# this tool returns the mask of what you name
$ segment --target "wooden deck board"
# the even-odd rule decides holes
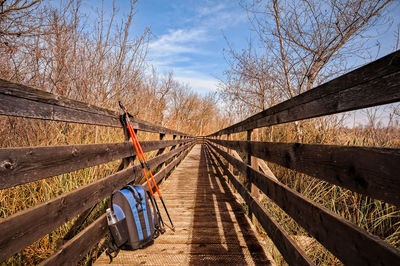
[[[176,228],[175,233],[168,229],[166,233],[158,237],[154,244],[144,249],[133,251],[122,251],[113,261],[112,265],[188,265],[211,264],[260,265],[274,264],[270,255],[266,253],[263,242],[255,232],[253,227],[237,201],[228,186],[214,175],[207,161],[208,159],[201,145],[196,145],[174,172],[163,184],[160,188],[163,193],[163,197]],[[104,254],[94,264],[99,265],[108,265],[109,261],[108,257]],[[161,209],[164,220],[168,221],[165,213]]]

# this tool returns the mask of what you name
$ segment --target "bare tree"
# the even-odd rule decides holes
[[[276,77],[276,73],[270,59],[267,54],[259,55],[254,50],[250,41],[247,50],[243,50],[239,52],[234,51],[230,46],[226,53],[226,59],[231,68],[224,72],[226,80],[222,80],[219,84],[222,98],[230,101],[230,109],[235,109],[237,114],[240,114],[239,120],[253,113],[261,111],[276,103],[277,98],[280,98],[281,91],[276,91],[273,85],[273,81]]]
[[[263,1],[254,1],[245,5],[260,39],[267,49],[271,49],[283,71],[287,91],[293,96],[310,89],[317,83],[318,84],[341,71],[342,64],[349,55],[361,54],[365,48],[360,38],[365,32],[379,23],[386,23],[387,21],[384,15],[391,0],[381,1],[346,0],[329,0],[317,1],[313,0],[287,1],[281,6],[277,0],[273,0],[272,5]],[[275,23],[271,23],[271,15]]]
[[[0,78],[40,88],[50,92],[108,108],[117,109],[117,101],[122,99],[133,115],[160,125],[169,126],[183,131],[187,130],[195,134],[208,129],[211,123],[205,122],[210,113],[216,113],[215,101],[209,101],[190,91],[189,87],[174,80],[173,74],[159,75],[155,69],[148,75],[146,58],[150,32],[148,28],[141,34],[133,37],[129,35],[136,10],[137,0],[131,0],[127,14],[120,20],[115,19],[120,16],[115,0],[107,16],[105,1],[100,2],[96,17],[90,22],[93,26],[89,32],[81,11],[81,0],[70,0],[57,7],[46,1],[0,1],[2,5],[0,48]],[[195,126],[199,121],[203,121],[203,126]],[[62,128],[61,132],[67,133],[67,128]],[[30,19],[35,19],[34,24]]]
[[[242,103],[253,112],[257,109],[263,109],[262,105],[255,108],[255,102],[264,102],[265,94],[259,93],[267,88],[273,88],[274,104],[276,96],[280,96],[282,100],[293,97],[300,93],[310,89],[336,74],[345,71],[344,65],[348,56],[361,55],[366,49],[360,41],[362,34],[379,23],[388,22],[384,15],[391,0],[381,1],[346,0],[325,0],[321,1],[307,0],[296,1],[292,0],[283,2],[251,0],[240,2],[248,14],[262,48],[254,49],[252,44],[250,43],[247,51],[239,53],[229,49],[227,59],[231,67],[226,73],[226,79],[222,85],[224,95],[231,94],[235,101]],[[258,86],[258,90],[250,88],[255,84]],[[266,85],[266,80],[272,83]],[[253,99],[258,96],[258,100]]]
[[[235,51],[229,47],[225,57],[230,67],[225,73],[225,78],[220,85],[222,98],[229,99],[239,115],[240,119],[271,106],[284,100],[289,99],[320,84],[333,76],[346,71],[346,65],[349,57],[365,55],[367,50],[362,41],[363,35],[374,26],[389,22],[385,15],[392,0],[378,1],[348,0],[305,0],[271,1],[249,0],[240,2],[247,12],[256,35],[256,42],[250,42],[247,49],[240,52]],[[294,128],[298,141],[302,140],[302,124],[296,121]]]
[[[39,7],[41,0],[0,0],[0,36],[3,42],[7,40],[11,36],[15,36],[19,37],[24,36],[28,34],[33,34],[37,32],[42,25],[42,20],[40,16],[34,11]]]

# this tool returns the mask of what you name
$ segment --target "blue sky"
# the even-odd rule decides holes
[[[250,27],[246,13],[239,5],[237,1],[197,1],[193,0],[181,1],[139,0],[137,4],[132,27],[132,37],[143,32],[146,27],[150,27],[152,35],[147,58],[148,63],[153,64],[160,73],[165,74],[173,70],[175,79],[189,85],[193,90],[203,95],[216,89],[218,78],[222,78],[222,73],[227,67],[222,50],[227,47],[224,34],[235,48],[244,47],[250,35]],[[83,1],[83,9],[94,14],[99,5],[97,1]],[[129,1],[116,1],[116,6],[120,9],[120,13],[129,8]],[[113,1],[105,1],[105,6],[111,9]]]
[[[153,35],[149,48],[148,60],[162,73],[173,71],[175,79],[189,85],[193,90],[202,94],[216,88],[218,78],[222,78],[222,73],[226,66],[222,51],[226,44],[224,35],[238,46],[244,46],[249,35],[249,26],[246,14],[240,7],[236,1],[159,1],[139,1],[136,20],[139,30],[150,24]]]
[[[239,5],[237,0],[224,0],[218,1],[194,0],[165,1],[161,0],[138,0],[132,28],[132,36],[142,33],[146,27],[150,27],[152,34],[147,61],[155,66],[161,74],[173,71],[175,79],[189,85],[195,91],[201,94],[216,90],[218,78],[223,78],[223,73],[228,67],[223,55],[223,49],[227,47],[226,37],[234,48],[238,49],[245,48],[251,35],[251,27],[246,13]],[[369,40],[370,46],[375,46],[379,42],[381,46],[379,52],[375,57],[381,57],[393,51],[394,27],[388,30],[386,26],[370,33],[375,38]],[[395,21],[394,25],[400,22],[399,16],[400,10],[399,3],[393,7],[391,13]],[[117,0],[116,4],[122,14],[129,6],[129,0]],[[98,1],[83,2],[85,7],[92,11],[99,7]],[[105,0],[106,7],[111,8],[113,2]],[[349,65],[359,65],[366,62],[359,61]]]

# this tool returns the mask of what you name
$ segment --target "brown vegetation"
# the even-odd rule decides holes
[[[243,4],[251,19],[258,38],[257,42],[250,42],[248,48],[239,52],[230,48],[226,54],[230,67],[220,85],[222,97],[229,100],[227,117],[220,112],[213,94],[202,97],[190,90],[187,85],[175,81],[171,72],[164,76],[146,64],[147,47],[150,37],[149,28],[138,36],[128,36],[134,17],[136,0],[131,0],[131,9],[121,24],[117,24],[115,7],[108,17],[101,6],[96,22],[89,25],[83,22],[79,1],[72,0],[57,8],[44,1],[9,0],[0,2],[0,78],[27,85],[70,98],[118,111],[117,101],[121,99],[134,116],[152,123],[194,135],[205,135],[215,132],[235,120],[240,120],[308,90],[332,77],[346,71],[346,57],[350,54],[363,55],[363,45],[354,45],[362,33],[380,23],[385,23],[385,13],[391,1],[334,0],[318,1],[309,0],[280,2],[276,1],[250,1]],[[346,117],[337,115],[258,129],[258,140],[263,141],[375,146],[396,148],[400,147],[399,107],[394,105],[385,110],[370,109],[366,110],[367,123],[361,127],[345,121]],[[400,212],[398,208],[273,164],[268,164],[278,180],[395,246],[400,248]],[[40,146],[70,144],[102,143],[123,141],[123,135],[120,129],[7,117],[0,117],[0,147]],[[0,219],[55,197],[106,176],[114,171],[119,163],[113,162],[105,165],[93,167],[0,191]],[[313,239],[285,213],[270,201],[265,200],[264,205],[287,231],[305,248],[308,255],[318,264],[341,264],[337,259]],[[74,221],[70,221],[9,259],[7,263],[36,264],[50,255],[60,244],[56,241],[66,235]],[[158,139],[159,135],[139,132],[140,140]],[[105,211],[106,199],[94,213],[92,219]],[[285,263],[271,243],[271,249],[278,263]],[[246,139],[245,133],[233,134],[233,139]],[[387,113],[387,118],[379,120],[379,113]],[[89,253],[87,261],[92,259]]]
[[[81,10],[81,2],[72,0],[61,3],[57,7],[49,1],[29,1],[11,0],[0,2],[0,78],[22,84],[112,110],[118,110],[118,100],[122,100],[132,115],[155,124],[185,132],[192,135],[208,134],[223,126],[222,117],[219,113],[213,94],[203,97],[191,91],[189,87],[174,80],[172,73],[164,75],[149,67],[146,62],[147,49],[150,38],[150,32],[147,28],[141,35],[131,37],[129,33],[134,19],[136,0],[130,1],[130,9],[122,21],[115,5],[108,16],[101,1],[97,16],[94,21],[86,22]],[[1,116],[0,121],[0,148],[16,147],[119,142],[125,140],[121,129]],[[116,171],[119,162],[113,162],[6,189],[0,191],[0,220],[18,212],[39,204],[107,176]],[[76,218],[50,233],[5,262],[13,264],[36,264],[52,254],[58,247],[76,220]],[[87,224],[99,216],[107,205],[107,200],[104,200],[88,219]],[[138,132],[140,140],[154,140],[159,138],[159,134]],[[152,158],[157,152],[152,152],[147,157]],[[91,253],[85,260],[91,261]]]
[[[385,15],[392,1],[327,0],[323,1],[241,1],[247,12],[257,37],[250,42],[247,49],[236,51],[231,48],[227,50],[226,57],[230,67],[225,73],[225,80],[220,82],[221,96],[230,100],[231,111],[240,120],[289,99],[347,71],[348,58],[355,55],[368,58],[366,62],[371,61],[361,40],[361,35],[379,24],[389,23]],[[274,142],[298,142],[316,144],[328,144],[362,146],[374,146],[396,148],[400,147],[399,105],[391,105],[378,108],[372,108],[350,114],[328,116],[258,129],[258,140]],[[387,203],[367,197],[274,164],[267,163],[280,182],[281,182],[340,215],[364,229],[378,236],[396,247],[400,247],[399,209]],[[304,231],[300,226],[275,204],[268,200],[264,200],[265,207],[300,245],[305,246],[306,252],[318,265],[341,265],[340,261]],[[277,249],[271,249],[278,264],[286,264]],[[246,132],[231,135],[231,139],[246,140]],[[362,117],[364,122],[358,121],[355,117]],[[241,154],[244,161],[246,155]]]

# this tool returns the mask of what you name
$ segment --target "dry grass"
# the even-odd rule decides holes
[[[400,210],[392,205],[357,194],[348,190],[290,170],[274,164],[269,164],[271,169],[281,182],[298,191],[308,198],[320,204],[396,247],[400,247]],[[97,143],[119,142],[123,140],[122,130],[95,126],[81,125],[7,117],[1,117],[0,122],[2,131],[0,142],[0,147],[35,146]],[[114,172],[120,161],[110,163],[88,168],[0,191],[0,218],[5,218],[18,212],[39,204],[107,176]],[[311,120],[302,123],[302,143],[311,143],[334,144],[365,146],[400,147],[400,131],[393,129],[357,129],[335,128],[327,129],[315,128],[315,122]],[[340,261],[314,239],[290,217],[275,204],[270,201],[264,201],[265,208],[305,250],[315,263],[319,265],[342,265]],[[48,257],[58,248],[62,239],[74,223],[76,217],[40,239],[2,264],[36,264]],[[269,128],[263,131],[260,139],[265,141],[290,142],[297,140],[296,131],[292,124],[274,126],[272,136]],[[270,251],[278,265],[286,265],[280,253],[264,233]],[[105,198],[97,207],[89,219],[87,225],[104,212],[108,202]],[[138,137],[142,140],[158,140],[158,134],[153,134],[140,132]],[[82,260],[82,264],[89,263],[96,255],[96,248]],[[235,134],[234,139],[246,139],[245,133]],[[156,151],[146,154],[150,158],[155,157]]]
[[[395,247],[400,248],[400,209],[394,206],[351,191],[346,189],[294,171],[272,163],[267,163],[272,171],[282,183],[299,192],[309,199],[325,207],[356,225],[377,236]],[[350,129],[341,126],[335,121],[336,117],[328,117],[324,119],[311,119],[300,122],[301,136],[298,137],[294,123],[279,125],[259,130],[259,139],[263,141],[284,142],[296,142],[300,140],[302,143],[376,147],[395,148],[400,148],[400,128],[376,128],[370,127]],[[311,236],[277,205],[269,200],[262,200],[265,208],[305,251],[308,256],[318,265],[343,265],[339,260]],[[271,240],[263,229],[259,228],[267,243],[267,247],[278,265],[287,265],[283,258]],[[236,140],[246,140],[246,132],[231,135]],[[243,183],[245,178],[235,171],[235,175],[239,174],[239,178]],[[244,161],[246,157],[245,153],[239,153]]]
[[[359,194],[349,190],[285,168],[276,164],[268,163],[271,169],[281,182],[312,200],[325,207],[356,225],[377,236],[395,247],[400,248],[400,209],[392,205]],[[314,120],[308,120],[301,123],[302,134],[301,139],[302,143],[312,143],[342,145],[396,148],[400,147],[400,130],[393,128],[379,128],[349,129],[341,127],[323,128],[314,126],[319,123]],[[306,253],[317,265],[343,265],[340,261],[313,238],[291,218],[275,204],[270,201],[263,201],[265,207],[285,230],[290,233],[294,240],[305,249]],[[293,124],[274,126],[272,139],[269,134],[271,129],[263,131],[262,139],[278,142],[295,142],[298,138]],[[278,265],[286,265],[279,251],[274,247],[269,247]],[[305,237],[311,244],[303,247]],[[268,244],[272,241],[266,237]]]
[[[112,143],[124,141],[122,129],[111,128],[87,125],[71,124],[57,122],[8,117],[1,116],[0,123],[2,132],[0,139],[0,147],[5,148],[27,146],[42,146],[99,143]],[[113,162],[83,169],[11,188],[0,190],[0,220],[16,213],[47,201],[103,178],[115,172],[121,160],[119,160]],[[37,264],[52,254],[61,244],[61,240],[75,222],[77,217],[68,222],[36,241],[14,256],[2,263],[4,265],[18,265],[25,264],[32,265]],[[88,219],[85,225],[89,224],[100,216],[105,210],[108,203],[108,198],[99,203]],[[158,134],[139,132],[138,136],[139,140],[155,140],[159,138]],[[82,261],[83,264],[92,260],[92,256],[97,255],[95,250]],[[157,151],[147,153],[148,158],[153,158]]]

